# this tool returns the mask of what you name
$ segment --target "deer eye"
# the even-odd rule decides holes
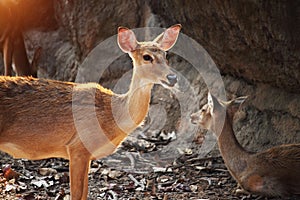
[[[146,61],[151,61],[152,63],[153,60],[151,56],[146,54],[147,55],[143,55],[143,59]]]

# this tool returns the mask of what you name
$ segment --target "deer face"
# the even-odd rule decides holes
[[[226,106],[222,103],[215,97],[209,93],[208,92],[207,102],[199,111],[191,115],[191,119],[192,123],[197,124],[202,128],[215,132],[216,125],[222,118],[226,112]]]
[[[191,117],[191,121],[193,124],[197,124],[202,128],[216,132],[215,131],[217,130],[214,130],[217,126],[220,127],[220,124],[223,120],[225,116],[229,118],[231,122],[233,117],[233,116],[240,106],[245,100],[248,96],[239,97],[230,101],[227,101],[227,102],[219,100],[214,96],[209,93],[208,94],[207,100],[208,102],[197,112],[192,114]]]
[[[166,51],[173,47],[177,40],[181,26],[179,25],[174,25],[165,31],[152,41],[144,42],[138,42],[133,32],[126,28],[119,28],[118,39],[118,43],[120,48],[132,58],[134,67],[134,77],[137,77],[144,84],[160,84],[166,87],[173,87],[177,82],[177,76],[171,69],[166,58]]]
[[[202,128],[206,129],[211,130],[213,121],[213,118],[211,114],[211,109],[209,105],[207,104],[206,104],[197,112],[192,114],[191,117],[191,122],[198,125]]]

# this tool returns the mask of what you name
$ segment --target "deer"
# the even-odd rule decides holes
[[[233,119],[234,115],[239,109],[247,97],[239,97],[230,101],[221,101],[210,93],[209,92],[207,99],[208,102],[197,112],[191,115],[191,122],[198,125],[202,128],[212,131],[217,137],[219,149],[227,168],[232,176],[238,183],[244,191],[259,195],[272,197],[300,195],[300,143],[290,144],[285,144],[273,147],[269,149],[259,152],[253,152],[245,150],[238,141],[233,130]]]
[[[12,71],[15,71],[16,75],[21,76],[30,76],[37,77],[37,61],[41,54],[41,46],[35,50],[33,58],[31,64],[29,61],[24,40],[21,21],[21,16],[20,14],[21,10],[18,2],[14,1],[4,1],[6,2],[1,2],[0,6],[2,7],[1,10],[6,13],[6,22],[3,27],[2,33],[0,33],[0,48],[2,52],[2,55],[4,63],[4,76],[12,76]]]
[[[132,131],[142,124],[148,112],[152,89],[155,83],[171,90],[177,84],[177,76],[169,65],[166,56],[166,52],[175,45],[181,28],[179,23],[168,28],[152,41],[139,42],[132,30],[125,27],[118,27],[117,41],[119,48],[131,58],[133,63],[133,70],[129,90],[123,94],[117,94],[97,83],[81,83],[67,82],[29,77],[10,77],[4,76],[0,77],[0,149],[16,158],[23,158],[34,160],[49,158],[64,158],[69,160],[70,194],[72,200],[86,200],[88,193],[88,173],[91,160],[112,154],[115,150]],[[93,142],[93,135],[88,130],[79,136],[72,111],[73,107],[80,111],[87,107],[93,107],[97,122],[101,127],[104,140],[99,144],[95,144],[91,150],[86,145],[82,140],[83,136]],[[76,119],[78,124],[83,120],[88,122],[92,120],[90,113],[80,112],[80,117]],[[92,93],[95,99],[88,99]],[[74,98],[74,93],[78,94],[78,98]],[[87,123],[84,129],[89,128]]]

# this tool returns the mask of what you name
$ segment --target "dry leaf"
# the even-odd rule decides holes
[[[39,168],[39,174],[43,175],[44,176],[52,175],[57,174],[57,170],[50,168]]]
[[[20,173],[14,171],[11,167],[11,165],[6,165],[2,170],[4,174],[3,175],[5,179],[6,177],[6,180],[10,180],[13,179],[17,180],[19,178],[20,174]]]

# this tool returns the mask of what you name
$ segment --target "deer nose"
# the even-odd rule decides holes
[[[196,113],[192,113],[194,114],[191,114],[190,118],[192,123],[194,124],[198,124],[197,123],[199,119],[198,115]]]
[[[170,85],[174,86],[177,82],[177,75],[175,74],[168,74],[167,77],[168,80]]]

